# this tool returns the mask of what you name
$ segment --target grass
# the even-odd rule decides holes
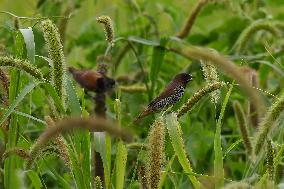
[[[283,34],[283,16],[281,12],[284,6],[283,1],[215,1],[211,0],[179,1],[95,1],[91,0],[65,1],[34,1],[31,5],[19,0],[15,0],[12,7],[4,1],[0,3],[0,124],[1,128],[0,137],[0,188],[13,189],[45,188],[84,189],[96,188],[137,189],[175,188],[179,189],[198,188],[214,189],[225,188],[276,188],[284,185],[283,107]],[[148,116],[134,123],[134,119],[153,99],[159,95],[175,75],[182,72],[190,73],[194,78],[187,86],[181,100],[167,110]],[[70,66],[83,70],[87,69],[96,72],[96,92],[85,89],[67,71]],[[114,87],[102,79],[106,76],[117,81]]]

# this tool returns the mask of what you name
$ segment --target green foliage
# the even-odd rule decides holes
[[[283,138],[284,128],[282,111],[284,106],[283,28],[283,9],[284,5],[282,0],[244,0],[228,1],[204,0],[182,1],[160,0],[154,1],[138,0],[113,1],[73,0],[43,0],[27,2],[20,0],[13,0],[13,7],[9,1],[0,2],[0,62],[1,72],[8,76],[0,85],[0,156],[4,156],[1,162],[0,188],[14,189],[21,188],[50,188],[79,189],[102,188],[106,189],[171,188],[185,189],[198,188],[214,189],[225,188],[275,188],[283,186],[284,152]],[[103,56],[109,60],[104,62],[108,71],[105,75],[116,80],[116,87],[101,96],[107,97],[103,100],[104,107],[100,107],[105,116],[107,127],[100,127],[100,123],[106,122],[94,113],[97,94],[82,88],[67,71],[70,66],[83,70],[88,69],[95,71]],[[184,72],[193,75],[193,80],[187,85],[182,99],[172,107],[147,117],[134,124],[132,120],[165,88],[175,75]],[[162,118],[167,132],[153,126]],[[255,72],[254,79],[260,84],[251,86],[249,71]],[[130,134],[124,135],[124,131],[131,131],[134,137],[131,143],[122,140],[131,138]],[[54,129],[47,128],[49,125],[47,117],[54,121]],[[61,158],[63,149],[68,156],[68,163]],[[30,156],[35,155],[31,166],[27,166]],[[64,149],[59,147],[58,137],[64,142]],[[256,112],[259,123],[251,121]],[[94,171],[95,165],[101,170],[100,176]],[[117,138],[112,138],[112,131]],[[106,31],[106,39],[104,33],[102,26]],[[103,76],[97,73],[97,78]]]

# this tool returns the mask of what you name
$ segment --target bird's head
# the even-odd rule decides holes
[[[174,79],[175,82],[177,82],[181,83],[185,85],[192,80],[192,75],[191,74],[183,73],[179,73],[181,74],[177,74]]]

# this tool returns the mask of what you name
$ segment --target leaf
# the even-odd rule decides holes
[[[126,168],[127,156],[127,150],[125,146],[122,141],[119,141],[117,145],[117,153],[115,165],[116,182],[115,187],[117,189],[123,189],[124,184],[124,180]]]
[[[100,155],[102,160],[104,169],[105,185],[106,187],[104,188],[108,189],[110,188],[110,184],[111,178],[110,180],[111,166],[111,139],[109,135],[104,132],[95,132],[94,135],[94,143],[96,151],[99,152]]]
[[[162,38],[160,42],[160,46],[153,47],[152,61],[150,71],[150,79],[151,83],[149,99],[150,100],[152,99],[156,85],[156,83],[160,69],[163,63],[165,54],[165,49],[164,47],[167,43],[168,42],[168,38]]]
[[[73,115],[81,115],[81,111],[82,112],[80,104],[79,99],[76,92],[73,84],[71,79],[70,79],[68,75],[67,78],[66,85],[67,101],[67,105],[70,110],[72,116]]]
[[[13,103],[11,103],[11,104],[5,112],[1,119],[0,120],[0,125],[4,124],[3,123],[10,115],[14,110],[19,103],[23,100],[25,96],[33,90],[38,84],[37,84],[33,82],[29,84],[19,93],[19,94]]]
[[[41,83],[41,84],[46,91],[49,96],[53,99],[55,107],[60,111],[58,112],[64,113],[65,111],[64,106],[63,108],[62,102],[59,97],[55,89],[51,84],[47,83]]]
[[[12,111],[12,114],[16,114],[27,118],[30,119],[31,119],[40,123],[45,124],[46,124],[46,122],[42,120],[30,115],[23,112],[17,111],[13,110],[15,111]],[[2,110],[8,111],[7,110],[6,108],[2,108],[0,106],[1,111]]]
[[[193,173],[192,170],[189,160],[186,155],[184,142],[182,137],[182,133],[177,117],[176,113],[173,113],[166,117],[166,123],[168,131],[171,141],[172,145],[180,163],[185,173],[191,174],[188,176],[194,187],[195,188],[199,188],[201,187],[199,182],[196,178],[195,176],[191,175]]]
[[[35,50],[34,35],[31,27],[27,28],[29,29],[19,29],[19,30],[21,33],[24,39],[24,40],[26,47],[27,53],[27,57],[31,64],[34,64],[35,62]]]
[[[32,182],[33,188],[37,189],[41,189],[43,186],[40,179],[38,175],[35,171],[31,170],[28,170],[26,173]]]
[[[16,156],[12,156],[5,159],[4,166],[4,188],[5,188],[9,189],[14,187],[13,186],[16,182],[14,177],[18,174],[16,169],[17,161]],[[21,78],[20,77],[20,71],[18,70],[13,69],[11,73],[10,83],[9,88],[9,102],[11,103],[15,102],[15,100],[19,92]],[[9,129],[8,134],[8,138],[7,149],[11,149],[12,148],[16,145],[17,141],[18,133],[17,124],[18,120],[17,115],[12,115],[10,121]],[[19,31],[15,32],[15,41],[14,50],[17,58],[23,58],[24,56],[24,41],[23,37]]]
[[[229,152],[233,149],[240,143],[244,140],[240,139],[234,142],[234,143],[230,145],[224,154],[223,159],[226,157]]]
[[[134,36],[131,36],[127,38],[128,40],[129,41],[142,44],[144,45],[153,46],[157,46],[161,45],[158,43],[160,42],[152,41],[145,39]]]
[[[221,141],[221,126],[227,104],[232,91],[233,85],[232,83],[227,93],[223,102],[220,114],[218,120],[217,119],[216,131],[214,139],[214,152],[215,156],[214,161],[214,170],[215,184],[215,189],[223,187],[224,183],[224,176],[223,161],[223,157]]]

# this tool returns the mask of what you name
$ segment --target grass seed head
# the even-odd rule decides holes
[[[65,58],[61,41],[60,35],[57,28],[55,24],[53,24],[51,20],[43,20],[41,24],[45,40],[48,48],[49,58],[52,60],[53,64],[53,69],[51,70],[52,76],[52,80],[54,83],[54,85],[59,97],[62,99],[63,104],[65,104],[65,97],[66,91],[65,93],[66,75],[66,69]]]
[[[152,126],[148,138],[149,136],[149,142],[148,144],[149,148],[147,154],[147,159],[148,157],[147,164],[147,172],[146,172],[148,183],[151,189],[157,189],[159,185],[159,183],[161,179],[162,169],[162,165],[164,158],[165,154],[164,150],[165,130],[165,125],[161,117],[154,122]]]
[[[108,16],[101,16],[97,18],[98,23],[100,23],[104,25],[104,27],[106,39],[111,45],[112,46],[114,46],[114,30],[112,21],[110,17]]]

